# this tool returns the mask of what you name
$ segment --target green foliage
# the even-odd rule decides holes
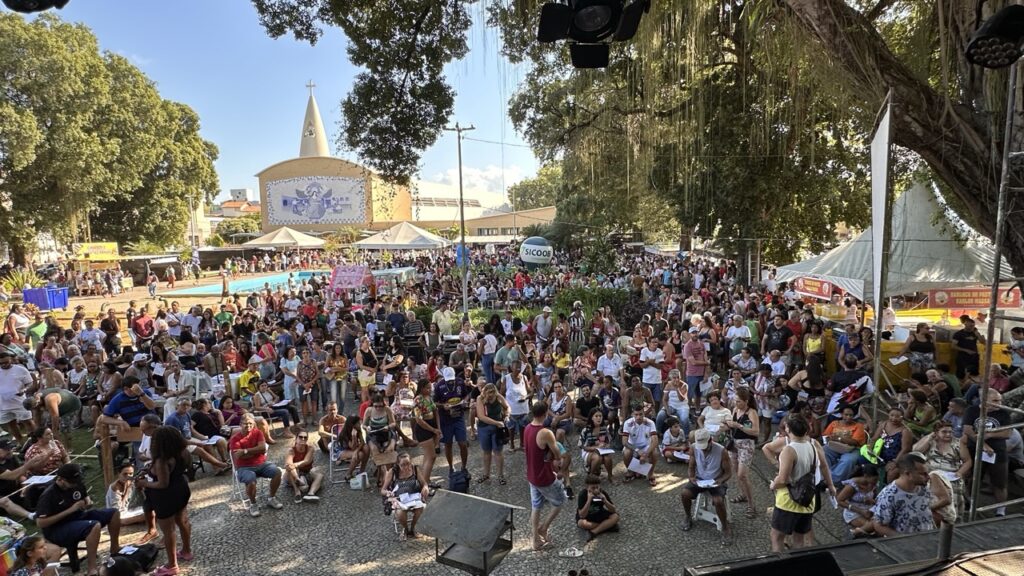
[[[7,273],[0,281],[6,290],[11,293],[16,292],[21,292],[24,287],[28,286],[33,288],[45,285],[45,280],[37,275],[34,271],[24,268],[14,268]]]
[[[599,306],[609,308],[618,316],[630,300],[629,291],[611,288],[589,287],[580,288],[567,288],[560,291],[556,295],[553,308],[558,312],[570,313],[574,302],[578,301],[582,303],[584,311],[590,316]]]
[[[161,254],[165,252],[165,248],[163,245],[147,240],[141,239],[136,241],[123,244],[125,253],[138,255],[155,254]]]
[[[466,35],[471,23],[467,7],[476,0],[454,0],[447,2],[426,2],[419,0],[394,0],[387,2],[372,0],[252,0],[269,35],[276,38],[291,32],[298,39],[315,43],[322,33],[322,25],[339,26],[346,36],[349,62],[366,70],[357,76],[351,93],[342,101],[343,123],[339,144],[353,150],[369,165],[386,178],[405,183],[417,172],[421,152],[436,141],[453,109],[454,91],[444,78],[444,67],[467,54]]]
[[[552,162],[541,166],[535,177],[525,179],[508,188],[508,194],[513,203],[516,210],[527,210],[555,205],[562,188],[562,169],[560,164]]]
[[[353,226],[343,226],[338,229],[322,237],[325,241],[324,249],[328,252],[333,253],[339,252],[345,247],[359,240],[360,236],[359,230]]]
[[[213,234],[207,238],[207,245],[213,247],[221,247],[226,244],[223,238],[218,234]]]
[[[0,205],[0,235],[10,242],[16,260],[24,259],[26,248],[40,231],[51,233],[60,241],[78,240],[91,223],[98,237],[125,242],[147,236],[162,243],[179,239],[183,230],[180,202],[189,195],[199,198],[217,187],[211,160],[217,156],[214,147],[196,136],[198,126],[188,138],[178,138],[171,125],[180,119],[169,113],[175,105],[161,99],[152,82],[124,58],[109,52],[101,54],[95,36],[84,26],[64,22],[52,14],[42,14],[30,21],[9,12],[0,14],[0,77],[6,79],[0,97],[0,196],[8,200]],[[186,161],[199,141],[205,156]]]
[[[434,310],[433,308],[424,305],[422,306],[415,306],[411,308],[419,321],[423,322],[425,327],[429,327]]]
[[[244,243],[250,238],[233,238],[233,235],[246,233],[251,234],[259,233],[261,229],[261,221],[260,216],[252,214],[234,218],[228,218],[221,221],[217,226],[217,235],[223,239],[234,244]]]

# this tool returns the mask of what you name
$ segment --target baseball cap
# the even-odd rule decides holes
[[[248,363],[249,364],[258,364],[263,362],[265,360],[258,354],[254,354],[249,358]]]
[[[690,327],[688,331],[690,333],[699,333],[699,329],[696,327]]]
[[[133,362],[144,362],[149,360],[149,356],[146,354],[142,353],[138,353],[133,356]]]
[[[16,445],[12,440],[8,439],[0,440],[0,450],[11,451],[15,449]]]
[[[445,381],[454,381],[456,376],[455,375],[455,370],[451,367],[445,367],[442,371],[442,376]]]
[[[56,472],[56,476],[63,479],[74,482],[78,482],[82,480],[82,471],[80,465],[73,463],[69,463],[61,466]]]
[[[697,449],[702,450],[707,449],[710,443],[711,439],[711,434],[708,430],[704,429],[700,429],[695,431],[694,438],[694,445]]]
[[[544,308],[543,306],[542,312],[547,313],[551,313],[552,311],[553,310],[549,307],[551,306],[545,306]]]

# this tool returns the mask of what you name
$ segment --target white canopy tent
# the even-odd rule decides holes
[[[924,184],[918,183],[894,201],[892,211],[891,251],[885,293],[891,295],[905,294],[943,288],[991,284],[994,250],[988,241],[958,242],[952,233],[955,225],[944,217],[934,218],[942,212],[934,195]],[[856,238],[826,253],[778,269],[776,279],[780,281],[793,280],[803,277],[827,281],[862,300],[873,293],[872,278],[872,236],[870,226]],[[1004,261],[1004,269],[1010,269]]]
[[[321,248],[325,245],[325,240],[291,229],[287,227],[283,227],[269,233],[244,243],[243,246],[262,248]]]
[[[386,230],[352,244],[356,248],[372,250],[425,250],[443,248],[451,245],[450,241],[407,222],[401,222]]]

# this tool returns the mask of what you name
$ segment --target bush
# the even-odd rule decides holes
[[[411,310],[415,315],[417,319],[423,322],[424,326],[429,329],[430,324],[434,310],[434,309],[428,306],[421,306],[413,306]]]
[[[25,269],[13,269],[5,276],[0,280],[7,291],[13,293],[22,291],[24,287],[36,288],[45,285],[45,280],[37,275],[34,271]]]
[[[573,302],[580,301],[589,318],[598,307],[608,308],[617,316],[621,316],[622,311],[630,300],[630,295],[628,291],[623,289],[591,287],[585,288],[570,288],[562,290],[556,295],[554,308],[559,312],[571,313]]]

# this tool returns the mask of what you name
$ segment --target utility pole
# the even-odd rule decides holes
[[[461,149],[462,133],[467,131],[471,131],[476,128],[472,125],[465,127],[461,127],[457,122],[454,127],[445,128],[446,131],[451,131],[457,133],[457,141],[459,173],[459,199],[460,233],[461,237],[460,248],[463,262],[462,279],[463,321],[468,320],[468,295],[469,255],[466,249],[465,238],[465,228],[463,186],[462,155]]]

